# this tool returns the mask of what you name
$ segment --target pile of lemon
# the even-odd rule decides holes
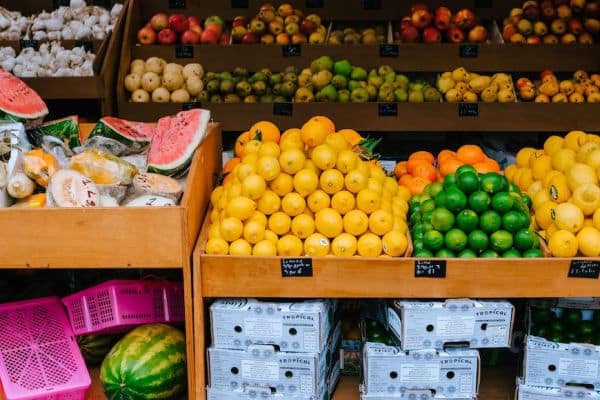
[[[377,162],[361,159],[359,147],[352,144],[361,135],[350,129],[336,131],[333,121],[323,116],[310,118],[300,129],[289,129],[280,135],[278,127],[267,121],[259,122],[242,135],[250,140],[237,144],[239,158],[222,185],[216,188],[211,195],[212,210],[209,217],[211,221],[205,250],[207,254],[298,257],[303,256],[329,256],[396,257],[405,255],[408,245],[406,216],[410,194],[405,188],[399,187],[395,179],[388,176]]]
[[[516,163],[506,168],[505,173],[506,177],[515,183],[532,198],[533,208],[535,212],[534,221],[543,237],[547,240],[550,252],[557,257],[574,257],[578,255],[592,257],[600,256],[600,136],[579,131],[571,131],[565,137],[551,136],[545,141],[543,149],[523,148],[517,153]]]

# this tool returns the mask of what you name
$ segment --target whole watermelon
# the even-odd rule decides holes
[[[83,357],[88,365],[96,365],[101,363],[115,342],[117,337],[113,335],[83,335],[76,338]]]
[[[107,396],[111,400],[148,400],[152,399],[163,400],[176,398],[186,389],[186,349],[185,338],[182,332],[170,326],[162,324],[148,324],[135,328],[114,345],[104,360],[101,367],[100,378]]]

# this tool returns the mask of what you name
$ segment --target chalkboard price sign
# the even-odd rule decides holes
[[[182,110],[185,111],[193,109],[197,109],[202,108],[202,103],[200,102],[184,102],[186,103],[182,103]]]
[[[281,260],[281,267],[282,277],[312,277],[313,273],[312,258],[285,258]]]
[[[459,54],[461,58],[477,58],[478,56],[478,45],[474,44],[461,44],[459,48]]]
[[[415,278],[446,278],[446,260],[415,260]]]
[[[398,104],[396,103],[378,103],[378,110],[379,116],[397,116],[398,114]]]
[[[292,44],[290,45],[283,45],[282,48],[283,56],[286,57],[297,57],[301,56],[301,46],[297,44]]]
[[[579,278],[598,279],[600,276],[600,261],[586,260],[572,260],[569,271],[568,277],[573,278]]]
[[[380,47],[380,57],[391,58],[398,58],[399,56],[399,46],[396,44],[381,44]]]
[[[176,58],[193,58],[194,56],[194,49],[192,45],[188,45],[178,44],[176,47]]]
[[[459,117],[478,117],[478,104],[476,103],[461,103],[457,106],[459,106],[458,111]]]
[[[274,115],[285,116],[292,116],[293,111],[293,107],[292,103],[285,102],[287,103],[274,103],[273,106],[273,113]]]
[[[186,9],[187,7],[186,0],[169,0],[168,4],[170,9]]]

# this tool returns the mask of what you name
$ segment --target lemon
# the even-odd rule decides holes
[[[359,210],[353,210],[346,214],[343,218],[343,226],[345,232],[355,236],[359,236],[366,232],[369,226],[369,218],[363,211]]]
[[[357,246],[357,250],[359,254],[363,257],[377,257],[381,254],[383,246],[380,238],[376,235],[372,233],[365,233],[358,239]]]
[[[329,239],[322,234],[318,233],[313,233],[305,240],[304,245],[304,250],[307,255],[312,257],[317,256],[324,256],[329,254],[330,248],[330,243]]]
[[[244,149],[243,154],[244,154],[244,158],[254,153],[258,153],[261,147],[261,142],[257,140],[250,140],[244,145]]]
[[[575,130],[568,133],[565,137],[563,146],[570,149],[576,151],[584,144],[589,140],[586,133],[582,131]]]
[[[400,185],[399,184],[396,195],[405,201],[406,201],[407,203],[411,196],[410,190],[407,187]]]
[[[248,256],[252,254],[252,247],[246,240],[242,239],[238,239],[234,241],[229,245],[229,254],[231,255],[244,256]]]
[[[313,218],[306,214],[301,214],[293,218],[291,225],[291,230],[293,234],[302,239],[306,239],[309,236],[314,233],[315,229],[315,224]]]
[[[600,149],[596,149],[589,153],[588,153],[586,158],[585,163],[591,167],[597,170],[600,166]]]
[[[353,235],[346,233],[342,233],[333,240],[331,244],[331,251],[335,256],[348,257],[354,256],[357,250],[357,239]]]
[[[304,143],[302,140],[301,133],[300,129],[294,128],[289,129],[283,133],[280,139],[279,145],[282,152],[288,150],[293,149],[297,149],[301,150],[304,149]]]
[[[301,170],[304,166],[306,159],[304,152],[298,149],[293,148],[284,151],[280,154],[279,161],[281,170],[288,174],[294,174]]]
[[[367,189],[369,189],[378,194],[381,195],[383,191],[383,187],[382,183],[378,180],[373,178],[369,178],[367,181]]]
[[[298,257],[302,255],[303,251],[303,244],[301,240],[297,237],[293,235],[288,234],[280,238],[277,244],[277,252],[279,256],[288,257]]]
[[[394,178],[390,177],[386,177],[384,181],[383,187],[385,195],[386,194],[390,194],[392,198],[397,193],[398,189],[398,184],[396,180]]]
[[[569,169],[576,163],[576,153],[573,149],[567,148],[562,148],[555,152],[551,157],[551,161],[553,169],[563,172],[565,172]]]
[[[250,218],[253,214],[257,206],[255,202],[251,199],[247,197],[243,196],[239,196],[230,200],[226,207],[226,211],[228,216],[234,217],[242,221]]]
[[[581,209],[585,216],[589,216],[593,214],[596,210],[600,208],[600,188],[598,185],[589,183],[590,184],[583,184],[577,187],[574,191],[572,195],[572,203]]]
[[[333,194],[338,192],[343,189],[344,185],[344,177],[341,172],[335,169],[330,169],[322,172],[319,181],[321,189],[325,192],[329,194]]]
[[[401,218],[395,216],[394,220],[393,231],[398,231],[405,234],[408,230],[408,226],[406,221]]]
[[[408,246],[408,241],[406,236],[404,233],[397,231],[390,231],[383,236],[382,241],[382,248],[384,253],[390,256],[395,257],[399,257],[405,254],[406,250]]]
[[[583,227],[584,215],[581,209],[574,204],[570,203],[562,203],[557,206],[555,210],[555,215],[554,222],[559,230],[564,230],[568,231],[572,233],[577,233]]]
[[[373,191],[369,189],[364,189],[358,192],[356,200],[357,204],[357,208],[361,210],[367,214],[371,214],[371,213],[379,208],[380,202],[380,198],[378,193]]]
[[[516,164],[520,167],[528,167],[529,165],[529,160],[531,156],[536,150],[535,148],[529,147],[525,147],[521,149],[520,149],[516,156]]]
[[[326,208],[317,212],[315,216],[315,226],[317,231],[322,234],[329,238],[333,238],[339,235],[343,230],[343,220],[341,216],[337,210],[330,208]]]
[[[270,190],[266,190],[262,197],[258,200],[257,205],[258,210],[266,215],[270,215],[276,212],[280,209],[281,204],[281,200],[279,196],[274,192]]]
[[[557,228],[556,224],[552,223],[546,230],[545,232],[546,232],[548,238],[552,237],[552,235],[556,233],[556,232],[560,230]]]
[[[311,158],[315,164],[319,169],[324,170],[330,169],[335,167],[337,160],[337,156],[336,152],[332,147],[327,144],[320,144],[313,149],[311,154]]]
[[[302,214],[306,206],[306,202],[304,198],[299,194],[295,192],[292,192],[285,195],[281,201],[281,208],[288,216],[293,217]]]
[[[355,198],[353,194],[347,191],[343,190],[336,193],[331,199],[331,207],[335,209],[342,215],[344,215],[354,209],[355,205]]]
[[[535,219],[537,224],[540,229],[545,230],[554,222],[554,218],[556,211],[557,203],[550,201],[548,201],[542,204],[541,204],[536,208],[535,213]]]
[[[549,174],[542,179],[542,184],[543,188],[548,189],[550,185],[550,182],[555,179],[564,179],[566,183],[566,177],[563,172],[556,170],[552,170],[552,171],[548,173]]]
[[[255,244],[264,239],[265,231],[265,226],[260,223],[261,222],[255,221],[250,221],[245,224],[243,231],[243,238],[251,244]]]
[[[578,252],[578,241],[576,237],[571,232],[563,230],[559,230],[553,234],[550,238],[548,243],[548,247],[550,251],[554,257],[561,257],[568,258],[575,257]]]
[[[280,197],[282,197],[294,190],[293,179],[291,175],[285,173],[281,173],[277,178],[270,182],[270,189],[274,192]]]
[[[387,176],[386,175],[385,171],[380,167],[376,165],[369,165],[370,169],[369,178],[373,179],[378,182],[382,184]]]
[[[257,173],[264,178],[265,181],[271,181],[275,179],[279,175],[281,171],[278,159],[272,156],[263,156],[258,159],[257,164]],[[272,143],[271,141],[266,143]]]
[[[579,186],[586,183],[597,184],[598,182],[598,177],[596,171],[591,167],[585,164],[581,163],[576,163],[567,171],[566,176],[568,185],[570,190],[573,191]]]
[[[262,142],[261,146],[258,152],[259,159],[261,157],[269,156],[277,159],[279,156],[281,152],[281,148],[280,147],[277,143],[273,142]]]
[[[242,195],[246,196],[254,200],[259,199],[265,193],[266,189],[266,183],[265,179],[261,176],[257,174],[252,174],[244,178],[242,182]]]
[[[519,187],[522,191],[527,189],[534,181],[536,179],[534,174],[535,174],[534,170],[530,168],[521,168],[518,172],[514,179],[514,181]],[[541,169],[546,168],[545,166],[540,166],[540,164],[535,164]],[[543,174],[547,173],[547,171],[542,172],[542,176],[544,176]],[[537,171],[538,175],[540,174],[540,171]],[[537,160],[542,160],[541,158]]]
[[[271,230],[270,229],[266,229],[268,230],[265,230],[265,239],[263,240],[268,240],[272,242],[276,245],[279,239],[278,235]]]
[[[247,220],[247,222],[252,221],[259,222],[263,227],[267,227],[268,220],[266,216],[263,212],[259,211],[255,211],[251,217]]]
[[[222,220],[220,224],[220,229],[221,237],[228,242],[232,242],[238,239],[242,236],[243,228],[242,221],[234,217],[227,217]]]
[[[366,188],[368,179],[368,176],[362,171],[356,169],[347,173],[345,177],[345,186],[347,190],[353,193],[357,193]]]
[[[337,152],[339,153],[346,150],[350,148],[350,145],[343,135],[337,132],[328,134],[324,142],[331,147]]]
[[[307,169],[313,171],[315,174],[319,175],[321,171],[315,164],[311,159],[307,159],[306,161],[303,169]]]
[[[369,217],[369,230],[373,233],[377,235],[382,236],[389,232],[393,229],[394,221],[392,214],[386,211],[380,209],[373,212]]]
[[[288,215],[284,213],[279,211],[271,215],[268,220],[268,226],[271,231],[278,235],[284,235],[288,233],[290,229],[291,225],[291,219]]]
[[[514,176],[515,178],[515,175],[519,169],[520,168],[516,165],[518,164],[512,164],[508,166],[505,169],[504,173],[506,178],[510,181],[515,181]]]
[[[319,178],[317,174],[312,170],[306,168],[301,170],[296,173],[293,179],[294,188],[299,195],[305,197],[311,194],[318,188],[319,184]]]
[[[555,177],[550,180],[548,188],[548,193],[553,201],[559,203],[566,202],[571,196],[571,191],[568,183],[566,177],[561,175]]]
[[[257,256],[277,256],[277,243],[270,240],[262,240],[254,245],[252,252],[252,255]],[[269,143],[271,142],[266,142]]]
[[[546,153],[547,154],[551,156],[552,155],[562,148],[564,143],[564,139],[559,136],[553,135],[549,137],[548,137],[544,143],[544,149]]]
[[[328,194],[321,190],[315,190],[307,199],[307,205],[310,210],[314,212],[317,212],[321,210],[330,206],[330,198]]]
[[[242,181],[247,177],[251,175],[256,173],[257,169],[255,164],[241,164],[237,166],[236,165],[236,169],[238,166],[236,177],[241,181]]]
[[[219,186],[213,190],[211,194],[211,204],[212,204],[214,208],[223,194],[224,190],[224,188],[223,186]]]
[[[241,162],[243,163],[241,164],[251,164],[256,166],[258,159],[258,153],[251,153],[244,155],[244,156]]]
[[[336,163],[336,168],[341,172],[345,174],[355,169],[359,160],[358,156],[354,152],[350,150],[342,150],[338,155]]]
[[[225,201],[227,202],[237,197],[242,196],[242,186],[241,182],[235,182],[237,183],[232,183],[226,192],[226,197],[224,194]],[[227,204],[226,202],[225,205]]]
[[[206,245],[205,250],[207,254],[220,255],[227,255],[229,252],[229,245],[224,239],[220,238],[212,238],[207,241]]]
[[[552,160],[550,156],[543,154],[539,156],[534,158],[531,164],[531,168],[533,179],[537,180],[541,180],[548,172],[552,170]],[[532,182],[524,184],[525,187],[529,186]],[[523,176],[520,177],[523,179]]]
[[[222,238],[220,230],[220,222],[218,221],[212,223],[209,229],[208,236],[209,239],[216,238]]]
[[[598,257],[600,254],[600,232],[596,228],[592,227],[585,227],[577,234],[576,238],[578,243],[579,250],[583,256],[590,257]]]
[[[592,142],[587,142],[581,146],[577,152],[576,158],[577,162],[584,163],[585,163],[589,154],[596,150],[600,149],[600,145],[598,143]]]
[[[213,223],[215,223],[221,220],[219,218],[220,213],[218,209],[215,208],[211,211],[210,216],[210,221]]]

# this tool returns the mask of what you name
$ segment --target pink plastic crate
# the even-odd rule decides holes
[[[0,395],[9,400],[83,400],[91,383],[91,379],[67,318],[59,297],[48,297],[33,300],[4,304],[0,304],[0,380],[1,384]]]
[[[73,331],[77,335],[96,333],[113,333],[124,332],[137,325],[152,323],[177,323],[185,320],[183,287],[180,283],[134,280],[111,280],[63,298],[63,303],[66,307]]]

